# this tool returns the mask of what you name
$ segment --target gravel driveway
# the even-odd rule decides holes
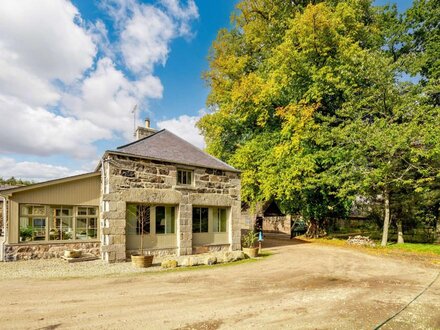
[[[40,275],[48,272],[42,268],[34,278],[13,278],[5,278],[9,264],[0,264],[1,281],[0,328],[15,329],[39,328],[52,329],[74,328],[87,329],[135,329],[139,328],[164,329],[248,329],[252,328],[271,329],[372,329],[404,306],[423,290],[438,274],[440,269],[407,261],[369,255],[358,251],[281,239],[268,240],[264,244],[270,244],[274,255],[254,263],[244,263],[229,267],[207,268],[195,271],[108,276],[88,278],[53,279],[43,280]],[[398,316],[385,325],[382,329],[440,329],[440,285],[439,280]],[[108,269],[101,274],[113,274],[118,271],[124,271],[124,265],[104,265],[97,261],[75,265],[75,272],[84,267]],[[57,260],[34,263],[49,270],[49,274],[56,274]],[[30,261],[29,267],[35,267]]]

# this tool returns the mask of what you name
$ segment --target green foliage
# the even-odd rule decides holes
[[[440,245],[428,244],[424,244],[404,243],[406,244],[401,244],[397,245],[393,244],[388,245],[387,248],[397,250],[413,252],[418,253],[430,253],[440,255]]]
[[[247,232],[247,234],[242,237],[242,247],[247,248],[253,248],[258,238],[258,235],[254,232],[251,230]]]
[[[32,227],[28,226],[29,227],[21,228],[20,229],[20,237],[24,240],[31,239],[33,234],[33,230]]]
[[[0,179],[0,185],[7,185],[18,186],[29,185],[35,183],[32,181],[25,180],[19,179],[14,178],[16,177],[11,177],[8,179],[3,179],[1,176]]]
[[[243,0],[237,6],[232,29],[220,31],[210,53],[210,69],[204,76],[211,89],[207,104],[212,111],[197,123],[207,141],[207,151],[242,170],[242,199],[251,204],[276,199],[287,212],[299,213],[307,220],[321,226],[330,218],[347,216],[355,196],[363,195],[373,200],[388,195],[394,212],[400,202],[402,218],[418,212],[401,202],[429,196],[431,208],[439,207],[438,183],[440,164],[439,122],[437,61],[438,33],[438,5],[436,1],[420,0],[404,15],[399,15],[395,6],[375,7],[365,0],[309,2]],[[420,81],[404,81],[403,75],[420,75]]]

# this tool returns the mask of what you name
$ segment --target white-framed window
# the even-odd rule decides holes
[[[199,233],[224,233],[228,232],[228,208],[224,207],[199,207],[195,206],[192,210],[192,232],[196,234]]]
[[[20,204],[19,225],[19,236],[21,242],[32,241],[51,241],[74,240],[97,239],[98,207],[94,206],[73,206]]]
[[[142,234],[146,235],[151,233],[151,206],[144,204],[135,204],[129,203],[126,208],[128,225],[127,232],[130,234],[135,234],[139,235]]]
[[[128,203],[126,208],[127,226],[127,234],[132,235],[137,235],[141,234],[142,227],[143,225],[143,234],[148,235],[175,234],[176,230],[176,210],[175,206],[154,205],[142,204]]]
[[[178,169],[177,172],[177,184],[180,185],[192,185],[193,183],[193,171],[189,170]]]

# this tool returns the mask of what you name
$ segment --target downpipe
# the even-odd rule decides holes
[[[7,222],[8,222],[7,215],[7,206],[8,208],[7,202],[7,198],[3,196],[0,196],[2,198],[3,202],[3,232],[4,238],[1,244],[2,244],[1,248],[2,252],[2,259],[1,261],[5,262],[6,260],[6,240],[8,236],[7,227],[8,229]]]

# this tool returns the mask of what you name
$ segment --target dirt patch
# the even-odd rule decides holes
[[[184,327],[179,328],[177,329],[186,330],[214,330],[219,329],[222,323],[222,321],[218,320],[212,320],[210,321],[206,321],[198,322],[184,326]]]
[[[119,329],[153,328],[158,329],[235,329],[240,328],[371,329],[398,311],[423,290],[436,276],[439,269],[429,265],[414,264],[410,261],[373,255],[354,250],[267,237],[263,245],[263,249],[269,249],[274,255],[258,262],[238,264],[230,267],[203,268],[195,271],[163,273],[159,275],[145,274],[105,277],[44,280],[40,278],[3,279],[0,283],[0,291],[9,293],[2,296],[0,307],[0,328],[16,329],[31,328]],[[393,329],[439,329],[440,289],[439,280],[431,288],[384,328]]]

